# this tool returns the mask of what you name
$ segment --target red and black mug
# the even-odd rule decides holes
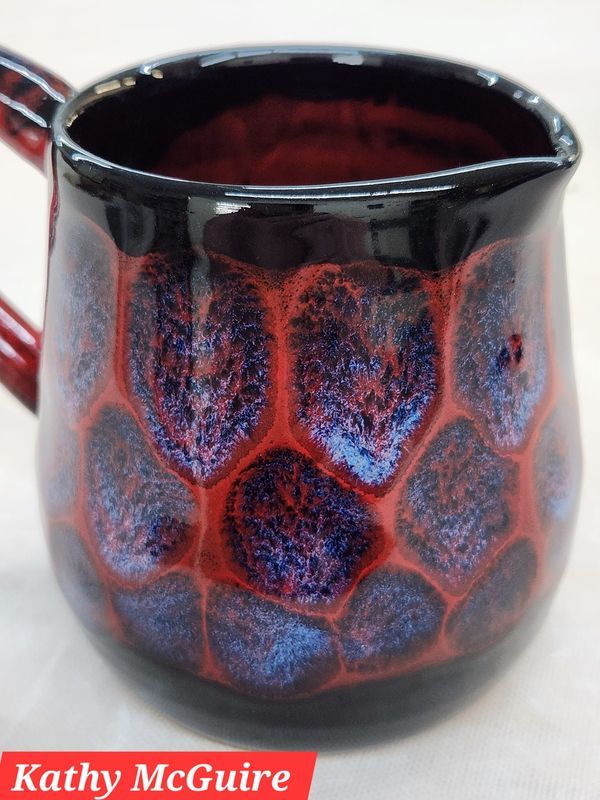
[[[560,579],[573,527],[580,484],[580,445],[566,293],[561,214],[562,195],[580,155],[576,136],[562,116],[538,95],[490,71],[419,56],[344,48],[277,47],[195,54],[150,62],[111,76],[77,94],[59,79],[11,54],[0,52],[0,129],[4,140],[45,172],[52,183],[48,285],[41,363],[39,334],[5,303],[0,309],[0,378],[40,418],[39,481],[50,551],[60,586],[94,642],[149,696],[203,731],[232,741],[321,745],[368,740],[415,728],[472,694],[531,634]]]

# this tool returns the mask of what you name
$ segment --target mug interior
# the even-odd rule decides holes
[[[271,57],[233,59],[206,67],[199,59],[169,63],[96,86],[92,97],[71,117],[67,129],[72,140],[83,149],[119,166],[165,176],[208,183],[265,186],[295,186],[377,180],[437,172],[508,158],[556,156],[556,150],[541,120],[504,92],[490,90],[487,82],[453,74],[446,63],[419,59],[382,59],[380,63],[339,63],[336,58],[310,55]]]

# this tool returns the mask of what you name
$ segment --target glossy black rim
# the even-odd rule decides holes
[[[493,71],[476,66],[421,55],[350,47],[265,46],[178,55],[149,61],[96,81],[66,102],[59,110],[53,124],[53,143],[76,172],[94,181],[134,185],[158,195],[217,196],[234,200],[295,201],[311,201],[321,199],[360,200],[424,192],[453,192],[485,183],[507,182],[575,166],[579,161],[581,150],[576,134],[563,115],[535,92]],[[214,66],[234,68],[265,63],[282,63],[307,60],[340,63],[360,67],[365,65],[383,68],[403,66],[422,74],[444,78],[454,78],[503,95],[535,116],[542,125],[556,155],[515,157],[422,174],[354,182],[303,185],[260,186],[213,183],[181,179],[139,170],[108,161],[81,147],[69,135],[70,124],[92,103],[101,102],[103,97],[127,91],[142,77],[146,80],[158,79],[192,69],[209,69]]]

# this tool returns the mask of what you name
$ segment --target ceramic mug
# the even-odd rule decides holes
[[[49,273],[41,365],[39,334],[5,303],[1,311],[1,378],[40,417],[39,476],[44,520],[55,571],[66,597],[96,644],[152,699],[207,733],[238,742],[326,744],[368,740],[419,726],[476,690],[529,636],[561,577],[574,520],[580,483],[580,449],[570,341],[561,216],[562,194],[579,158],[578,139],[560,114],[537,95],[490,71],[419,56],[345,48],[279,47],[197,54],[149,62],[101,80],[81,93],[12,54],[0,54],[0,128],[4,139],[46,173],[51,183]]]

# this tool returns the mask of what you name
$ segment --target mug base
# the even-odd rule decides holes
[[[485,652],[465,656],[397,678],[371,681],[324,692],[310,698],[283,702],[252,698],[152,659],[113,639],[88,632],[93,642],[138,694],[172,718],[206,736],[224,743],[246,747],[272,749],[308,749],[331,750],[369,745],[412,734],[450,715],[481,694],[491,680],[521,652],[540,626],[550,605],[551,597],[546,597],[530,609],[515,629]]]

